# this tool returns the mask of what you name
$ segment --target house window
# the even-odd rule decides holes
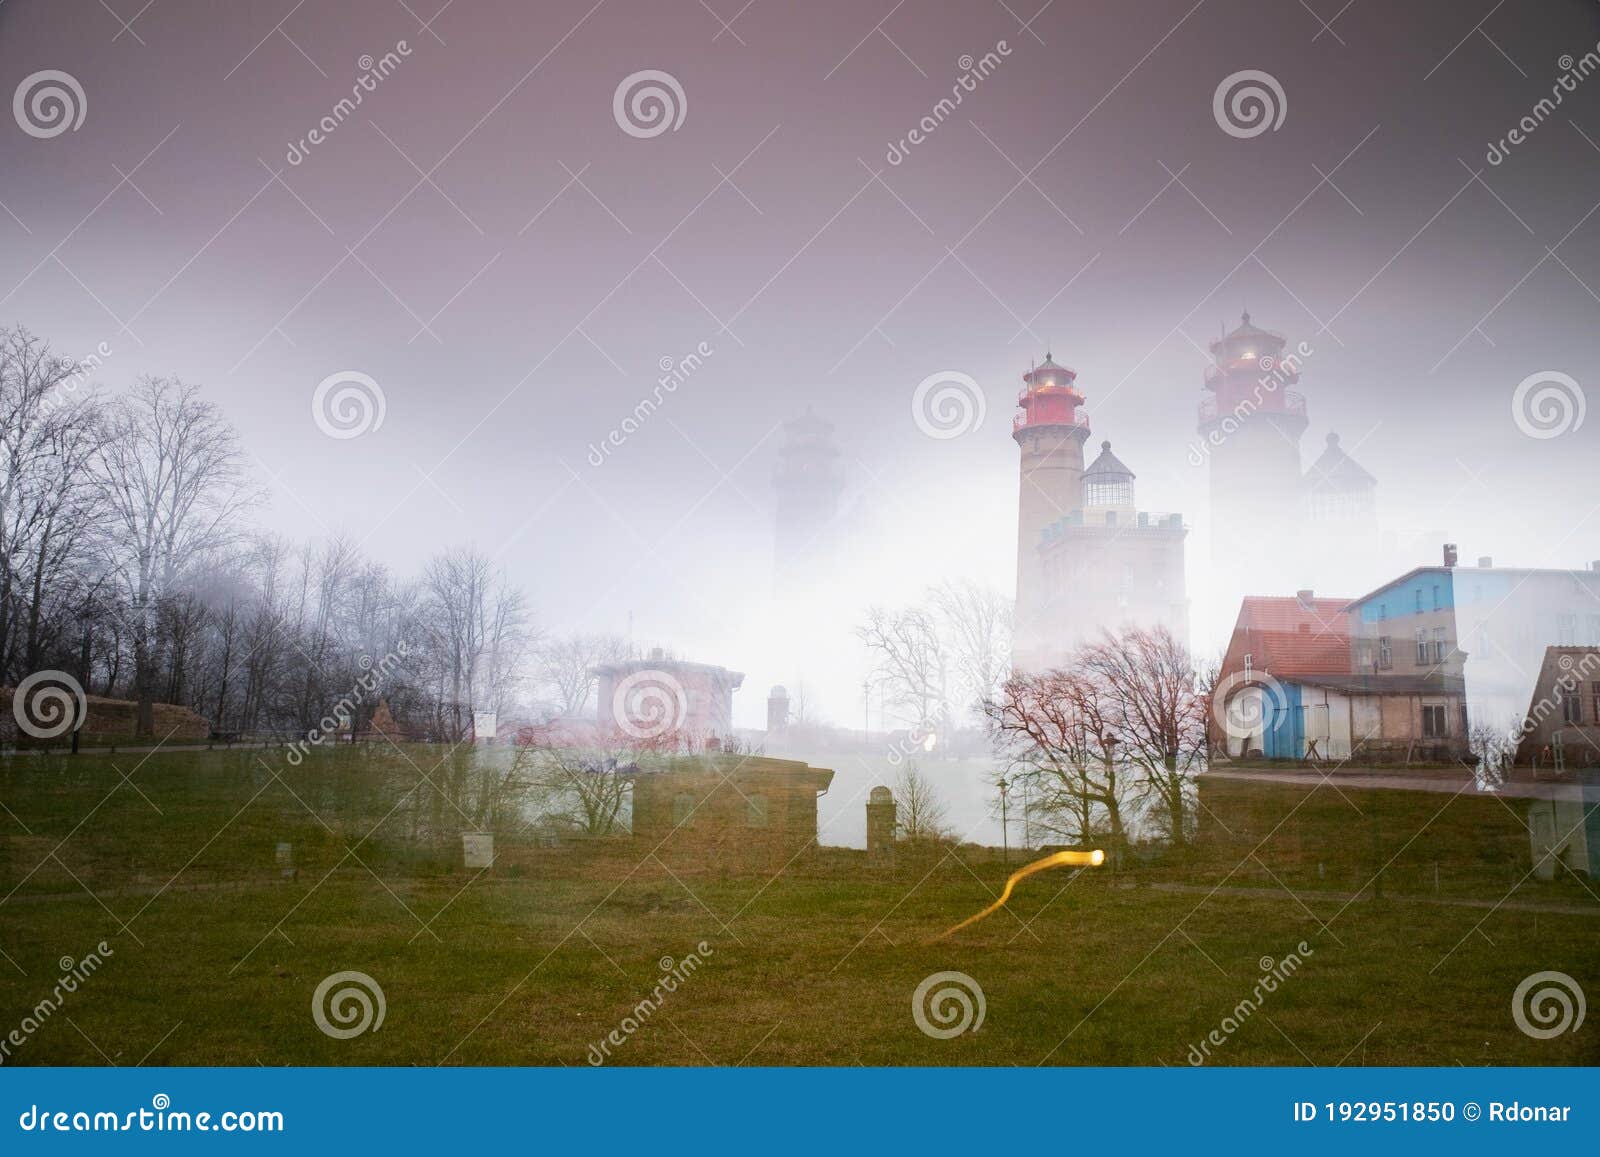
[[[766,828],[768,824],[768,805],[767,796],[760,794],[747,797],[746,802],[746,826],[754,828]]]
[[[1433,610],[1437,611],[1441,609],[1441,589],[1439,584],[1434,584],[1432,588],[1432,602]]]
[[[1427,664],[1429,660],[1427,633],[1426,628],[1418,628],[1415,633],[1416,661],[1417,665],[1422,666]]]
[[[1563,712],[1563,719],[1566,724],[1577,725],[1583,723],[1581,694],[1575,689],[1559,690]]]
[[[1415,590],[1415,612],[1419,614],[1423,612],[1423,593],[1420,587]]]
[[[1600,680],[1591,684],[1593,693],[1593,713],[1592,717],[1595,723],[1600,724]]]
[[[1377,667],[1381,670],[1386,670],[1392,668],[1392,646],[1391,637],[1386,635],[1378,637],[1378,658]]]
[[[1423,705],[1422,713],[1423,734],[1425,738],[1442,738],[1447,736],[1446,709],[1443,705]]]
[[[1573,614],[1559,614],[1557,618],[1557,626],[1558,644],[1564,646],[1571,646],[1576,644],[1577,638],[1577,616]]]
[[[1446,630],[1442,627],[1435,627],[1433,631],[1433,656],[1435,664],[1442,664],[1445,660],[1447,649]]]
[[[695,805],[694,797],[690,793],[680,792],[673,797],[673,818],[675,826],[691,826]]]

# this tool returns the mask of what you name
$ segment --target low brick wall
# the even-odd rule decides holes
[[[87,696],[88,715],[80,733],[80,744],[98,746],[116,743],[133,743],[136,734],[137,705],[135,701]],[[156,702],[153,706],[153,740],[165,740],[172,743],[203,741],[209,737],[210,725],[208,720],[188,707]],[[0,688],[0,735],[7,743],[22,747],[64,747],[71,743],[70,731],[49,739],[31,737],[19,727],[13,709],[13,688]]]

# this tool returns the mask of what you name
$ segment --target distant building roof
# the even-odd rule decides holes
[[[1346,609],[1352,611],[1361,605],[1421,575],[1433,573],[1449,575],[1563,576],[1592,587],[1600,594],[1600,565],[1590,569],[1562,568],[1474,567],[1466,566],[1447,567],[1440,565],[1426,565],[1414,568],[1384,583],[1347,604]]]
[[[694,662],[668,657],[657,648],[650,657],[600,664],[590,668],[591,673],[598,675],[625,676],[644,671],[660,671],[683,674],[700,674],[730,683],[736,689],[742,684],[744,674],[718,665]]]
[[[1341,598],[1317,598],[1306,592],[1293,596],[1245,596],[1223,664],[1224,674],[1243,669],[1243,655],[1250,654],[1252,668],[1284,679],[1308,675],[1348,675],[1351,671],[1350,641],[1345,610],[1349,600]]]

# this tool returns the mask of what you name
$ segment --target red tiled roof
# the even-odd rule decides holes
[[[1223,665],[1223,675],[1242,669],[1244,654],[1251,654],[1252,668],[1286,679],[1299,675],[1333,675],[1350,673],[1351,663],[1348,623],[1345,608],[1351,600],[1340,598],[1312,598],[1303,602],[1299,597],[1246,596],[1243,602]]]

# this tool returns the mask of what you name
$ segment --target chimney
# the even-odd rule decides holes
[[[659,647],[655,647],[650,650],[649,659],[652,661],[661,661],[665,659],[665,652],[663,648]]]
[[[1600,572],[1600,560],[1595,560],[1591,562],[1591,571]]]
[[[1443,547],[1443,565],[1447,568],[1452,568],[1457,565],[1458,555],[1457,545],[1453,543],[1445,543]]]
[[[1314,597],[1314,590],[1309,588],[1296,590],[1296,598],[1302,608],[1309,609]]]
[[[1491,556],[1480,556],[1477,562],[1478,567],[1484,569],[1488,569],[1493,567],[1493,560]]]

